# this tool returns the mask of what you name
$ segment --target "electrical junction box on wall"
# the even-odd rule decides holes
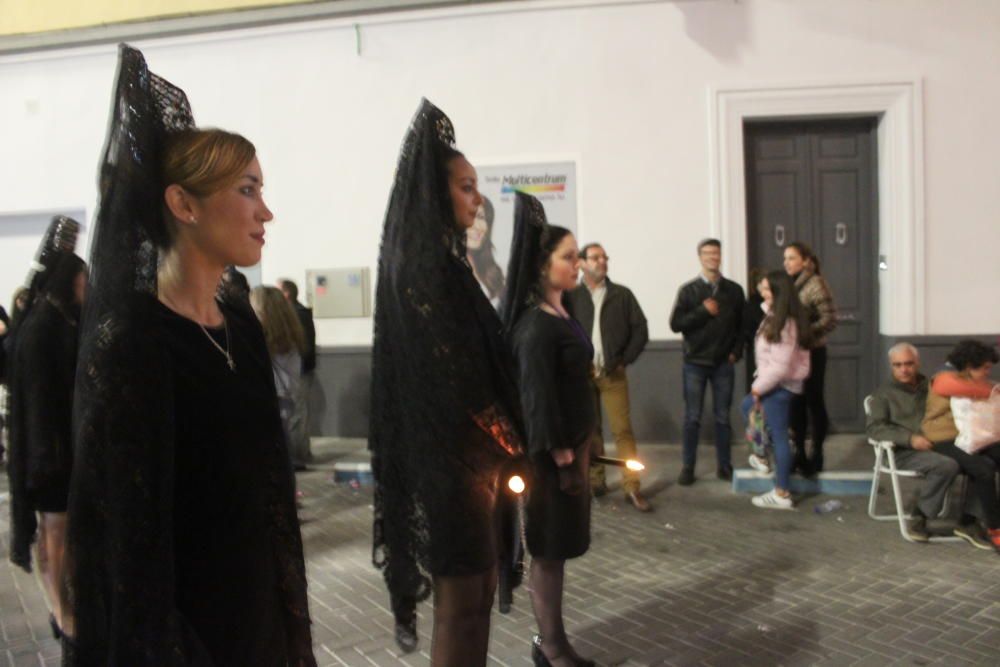
[[[371,315],[370,269],[365,266],[355,268],[310,269],[306,271],[307,285],[307,298],[315,318],[338,318],[367,317]]]

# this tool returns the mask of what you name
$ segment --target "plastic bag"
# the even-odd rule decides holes
[[[991,445],[1000,443],[1000,384],[993,391],[989,399],[974,399],[962,397],[951,397],[951,404],[952,414],[959,434],[955,442],[956,446],[968,453],[972,454]]]
[[[754,455],[766,459],[768,450],[771,446],[771,435],[765,421],[763,406],[755,406],[750,411],[747,418],[747,424],[745,432],[746,439]]]

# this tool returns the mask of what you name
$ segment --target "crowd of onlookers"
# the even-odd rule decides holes
[[[808,477],[824,470],[823,447],[829,425],[824,396],[827,339],[836,327],[836,311],[829,286],[821,275],[820,261],[807,245],[795,241],[784,249],[783,270],[752,272],[748,299],[739,285],[721,274],[721,242],[706,238],[697,247],[702,272],[679,289],[670,319],[671,329],[683,335],[683,391],[684,395],[683,460],[678,483],[686,486],[695,483],[695,465],[706,388],[711,387],[718,478],[732,479],[730,408],[734,390],[735,364],[745,356],[748,392],[741,405],[753,446],[748,463],[757,471],[774,474],[774,489],[752,499],[755,506],[773,509],[793,509],[790,476],[795,470]],[[873,440],[893,442],[898,467],[923,474],[922,490],[908,527],[911,539],[928,541],[927,519],[936,517],[956,475],[968,475],[969,489],[954,533],[980,549],[1000,548],[1000,501],[996,476],[1000,463],[1000,432],[996,432],[1000,395],[989,375],[997,359],[997,349],[976,340],[963,340],[950,353],[947,364],[929,380],[919,373],[919,353],[913,345],[900,342],[889,353],[892,378],[870,397],[867,435]],[[608,280],[608,257],[602,245],[592,242],[581,249],[582,281],[571,297],[574,314],[595,341],[594,386],[609,416],[620,456],[633,456],[636,450],[629,420],[626,366],[634,361],[647,339],[645,317],[629,290]],[[639,493],[638,478],[625,477],[625,497],[640,510],[649,510],[649,504]],[[596,496],[606,492],[602,476],[592,484]],[[954,399],[966,400],[957,420]],[[971,442],[963,430],[978,429]]]
[[[774,489],[752,499],[755,506],[772,509],[791,509],[790,476],[795,469],[809,477],[824,470],[824,444],[829,426],[824,397],[827,339],[836,326],[835,308],[830,287],[821,275],[820,260],[805,243],[795,242],[784,248],[782,269],[768,272],[756,270],[752,273],[749,300],[739,285],[721,275],[721,243],[710,238],[697,245],[702,269],[698,276],[680,287],[670,319],[671,328],[684,336],[683,388],[685,401],[682,468],[677,482],[682,485],[694,484],[696,455],[706,386],[712,388],[717,471],[719,479],[732,479],[729,412],[734,389],[735,363],[746,354],[748,393],[740,406],[748,422],[761,424],[766,446],[750,458],[751,467],[775,475]]]

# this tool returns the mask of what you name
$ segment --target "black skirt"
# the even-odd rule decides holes
[[[580,556],[588,550],[590,539],[590,495],[588,474],[591,444],[596,428],[596,407],[589,373],[593,350],[586,335],[575,322],[533,308],[525,312],[516,325],[513,337],[514,352],[519,372],[519,386],[532,466],[532,478],[526,510],[527,549],[535,558],[563,560]],[[574,464],[562,469],[557,467],[550,453],[555,449],[574,449]]]
[[[590,443],[586,442],[575,450],[574,463],[560,470],[548,453],[533,459],[533,484],[526,506],[526,534],[528,550],[533,557],[552,560],[565,560],[583,555],[589,549],[591,500],[589,476]],[[568,482],[575,488],[567,490]]]

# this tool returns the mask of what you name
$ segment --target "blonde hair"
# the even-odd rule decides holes
[[[214,128],[183,131],[170,136],[165,153],[163,165],[164,186],[176,184],[198,197],[206,197],[222,189],[239,178],[246,167],[255,157],[256,150],[253,144],[241,135]]]
[[[201,198],[212,195],[239,179],[246,168],[256,156],[255,146],[247,139],[241,135],[214,128],[181,131],[170,135],[164,153],[162,167],[163,187],[178,185],[193,196]],[[164,244],[168,246],[173,242],[174,232],[172,216],[164,201],[164,217],[168,233]]]
[[[293,308],[278,288],[269,286],[257,286],[250,291],[250,302],[262,325],[268,349],[272,355],[285,354],[294,351],[301,353],[305,351],[305,336],[300,322]]]

